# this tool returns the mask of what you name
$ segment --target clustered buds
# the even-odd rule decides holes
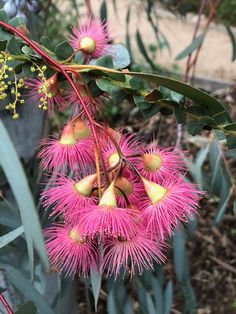
[[[165,259],[163,252],[167,240],[181,221],[187,221],[196,211],[201,193],[195,185],[186,181],[184,175],[186,171],[181,154],[178,150],[165,149],[154,143],[146,145],[134,135],[124,134],[124,131],[108,128],[98,131],[97,138],[99,145],[99,151],[92,139],[90,127],[88,122],[78,117],[74,119],[64,127],[60,137],[46,140],[42,142],[43,148],[39,153],[42,169],[53,171],[53,179],[50,187],[42,193],[43,206],[51,211],[50,215],[58,220],[54,225],[45,230],[47,247],[53,268],[69,276],[80,275],[88,275],[91,269],[95,268],[108,275],[112,275],[116,278],[120,274],[142,274],[144,269],[152,269],[154,262],[163,263]],[[99,156],[99,165],[96,161],[96,151]]]

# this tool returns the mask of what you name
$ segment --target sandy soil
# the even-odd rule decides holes
[[[232,47],[228,36],[224,28],[216,25],[212,25],[206,37],[198,62],[196,75],[200,76],[219,79],[232,80],[236,80],[236,62],[231,62]],[[107,0],[109,21],[112,26],[112,32],[115,37],[115,41],[125,43],[125,22],[127,9],[131,3],[130,29],[130,33],[132,37],[132,46],[137,61],[142,62],[144,61],[140,53],[136,43],[135,34],[138,26],[144,40],[147,48],[149,44],[155,44],[156,42],[154,33],[146,17],[145,11],[143,10],[142,5],[138,6],[137,1],[125,0],[116,1],[117,5],[117,12],[114,11],[112,0]],[[173,69],[173,64],[176,64],[183,72],[185,68],[186,59],[179,61],[175,61],[175,57],[191,42],[196,18],[192,17],[184,19],[177,18],[158,8],[157,13],[159,17],[158,24],[160,31],[164,33],[171,47],[171,53],[166,49],[158,53],[155,61],[169,69]],[[102,0],[93,0],[92,3],[94,13],[99,15],[99,11]],[[203,20],[202,25],[205,25]]]

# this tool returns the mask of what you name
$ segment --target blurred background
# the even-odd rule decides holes
[[[172,243],[173,249],[168,250],[168,259],[165,265],[156,267],[154,272],[146,271],[143,276],[130,279],[119,279],[114,283],[112,278],[103,278],[98,304],[97,312],[113,314],[140,313],[147,314],[188,313],[207,314],[236,313],[236,223],[235,180],[236,150],[227,148],[219,135],[204,129],[200,134],[192,136],[188,133],[186,127],[178,125],[172,115],[155,115],[149,119],[142,118],[137,109],[126,101],[118,106],[114,105],[111,99],[107,99],[106,116],[111,125],[124,127],[130,132],[134,131],[144,136],[148,143],[154,136],[162,146],[173,146],[178,142],[186,153],[186,162],[190,171],[189,180],[200,184],[206,192],[197,216],[191,220],[187,227],[181,227],[176,231]],[[141,0],[94,0],[90,2],[79,0],[60,0],[28,1],[6,0],[0,2],[10,17],[21,17],[27,21],[27,26],[35,40],[47,35],[52,48],[69,32],[71,25],[86,16],[88,3],[90,3],[93,14],[107,20],[114,42],[123,44],[128,48],[132,62],[129,68],[136,71],[151,72],[178,79],[192,84],[216,97],[225,105],[231,116],[235,121],[236,89],[235,83],[236,75],[236,0]],[[14,309],[30,299],[35,304],[29,303],[21,313],[36,313],[35,306],[40,314],[94,313],[94,302],[89,279],[66,280],[54,273],[46,273],[36,255],[35,262],[35,279],[31,281],[25,238],[21,236],[6,246],[1,245],[0,270],[0,288]],[[43,186],[37,160],[35,156],[38,141],[43,135],[50,134],[60,129],[68,117],[67,111],[45,119],[40,111],[31,106],[24,105],[21,109],[22,118],[15,122],[0,106],[0,117],[6,127],[24,168],[24,172],[30,185],[30,192],[40,217],[40,223],[44,226],[48,224],[48,214],[44,212],[39,201],[39,196]],[[17,201],[3,168],[0,172],[0,236],[21,225]],[[20,173],[15,173],[15,180],[19,180]],[[0,304],[0,312],[5,313],[3,308]]]

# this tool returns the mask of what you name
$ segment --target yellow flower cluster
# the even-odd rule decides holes
[[[6,105],[5,108],[7,110],[11,110],[13,114],[12,115],[13,119],[18,119],[19,115],[16,110],[17,104],[24,104],[25,100],[21,98],[22,94],[21,94],[20,90],[24,85],[24,79],[20,78],[22,79],[17,80],[13,67],[9,66],[8,62],[13,60],[12,56],[4,52],[1,52],[0,57],[0,100],[4,100],[7,96],[7,90],[10,90],[11,93],[14,97],[14,101]],[[9,78],[9,74],[13,74],[14,78],[13,83]]]
[[[53,96],[50,90],[51,85],[55,83],[53,82],[55,81],[51,82],[48,81],[46,75],[45,77],[45,72],[47,69],[47,65],[39,66],[36,64],[35,64],[30,68],[31,72],[39,71],[38,72],[38,76],[42,82],[38,89],[38,94],[42,94],[42,95],[39,100],[39,104],[38,107],[43,110],[47,110],[48,108],[48,98],[52,98]]]

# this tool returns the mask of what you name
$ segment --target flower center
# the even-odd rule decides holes
[[[108,159],[108,163],[110,167],[115,167],[119,162],[119,157],[118,153],[114,153],[110,155]]]
[[[69,236],[71,240],[72,240],[76,243],[81,244],[81,243],[85,243],[85,242],[82,238],[80,234],[76,228],[72,228],[69,232]]]
[[[80,41],[79,46],[81,47],[79,47],[84,53],[89,54],[93,53],[94,52],[96,48],[96,44],[94,40],[92,40],[94,39],[88,36],[85,37],[83,37]]]
[[[73,135],[71,135],[65,134],[67,135],[62,135],[60,140],[60,144],[65,145],[73,145],[77,143],[77,141]]]
[[[155,154],[144,154],[142,157],[143,162],[145,170],[149,172],[154,172],[160,168],[162,164],[162,160],[160,156],[161,155]]]
[[[132,183],[129,182],[126,178],[122,177],[118,177],[115,184],[116,188],[115,190],[116,194],[117,195],[121,196],[123,195],[122,192],[123,192],[128,196],[132,193],[133,189]]]

